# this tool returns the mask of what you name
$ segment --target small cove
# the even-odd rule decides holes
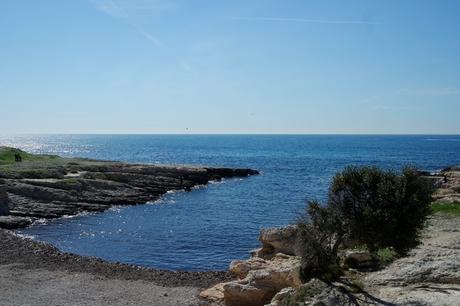
[[[406,164],[411,164],[427,170],[434,170],[460,162],[460,136],[382,136],[258,135],[73,135],[35,135],[30,136],[0,137],[1,144],[18,147],[34,153],[44,153],[143,163],[186,164],[253,168],[261,171],[261,175],[242,179],[232,179],[195,189],[191,192],[178,192],[166,194],[157,202],[143,205],[115,207],[105,212],[58,219],[21,230],[20,234],[33,236],[38,240],[49,242],[62,250],[78,254],[96,256],[109,260],[171,270],[225,270],[232,259],[248,257],[248,251],[258,246],[257,234],[261,227],[286,225],[294,220],[303,207],[306,199],[322,199],[326,196],[328,183],[335,172],[348,165],[367,164],[378,165],[389,168],[398,168]]]

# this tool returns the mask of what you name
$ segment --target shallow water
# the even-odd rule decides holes
[[[407,163],[429,170],[436,170],[452,164],[460,164],[460,136],[304,136],[282,135],[274,136],[226,135],[53,135],[35,136],[0,136],[0,144],[18,147],[32,152],[146,163],[175,163],[235,167],[250,167],[261,171],[261,175],[242,179],[227,180],[188,192],[169,193],[158,202],[135,206],[113,208],[107,212],[54,220],[44,224],[39,224],[19,232],[53,244],[62,250],[79,254],[98,256],[105,259],[165,269],[200,270],[226,269],[231,259],[247,258],[249,250],[258,247],[257,235],[261,227],[285,225],[293,221],[304,206],[306,199],[324,199],[329,181],[334,173],[346,166],[370,164],[391,168],[399,168]]]

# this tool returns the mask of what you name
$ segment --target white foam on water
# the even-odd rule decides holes
[[[30,235],[17,232],[13,232],[13,236],[14,235],[20,238],[25,239],[30,239],[35,240],[36,237],[34,235]]]

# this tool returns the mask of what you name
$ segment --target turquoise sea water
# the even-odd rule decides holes
[[[168,193],[159,202],[136,206],[116,207],[106,212],[59,219],[25,229],[19,232],[53,244],[62,250],[79,254],[96,256],[109,260],[171,270],[222,270],[227,268],[230,260],[248,257],[248,252],[258,246],[258,232],[261,227],[285,225],[293,221],[304,206],[306,199],[324,199],[329,181],[335,172],[348,165],[378,165],[388,168],[399,168],[407,163],[429,170],[436,170],[452,164],[460,164],[460,136],[350,136],[236,135],[52,135],[35,136],[0,136],[0,145],[10,145],[32,152],[146,163],[172,163],[235,167],[249,167],[261,171],[261,175],[242,179],[231,179],[189,192]]]

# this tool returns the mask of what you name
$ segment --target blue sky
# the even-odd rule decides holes
[[[355,1],[259,0],[210,1],[190,0],[94,0],[51,1],[0,0],[0,132],[5,133],[402,133],[441,133],[460,134],[460,1],[434,0]]]

